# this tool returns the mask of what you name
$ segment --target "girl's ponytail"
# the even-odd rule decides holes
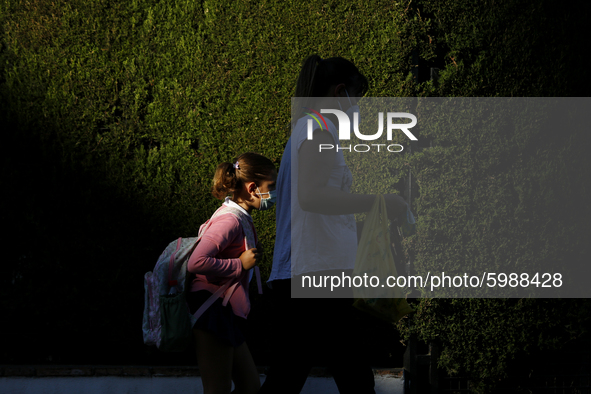
[[[216,199],[223,200],[228,194],[232,194],[241,188],[245,182],[254,182],[258,185],[269,178],[276,169],[273,163],[266,157],[256,153],[249,152],[242,154],[231,163],[225,162],[218,165],[213,179],[212,194]]]
[[[295,100],[292,107],[292,118],[291,127],[289,127],[290,133],[292,128],[300,117],[304,115],[305,111],[304,110],[305,107],[315,107],[314,101],[308,98],[313,97],[313,93],[315,89],[315,80],[319,66],[322,61],[321,57],[317,55],[310,55],[304,62],[301,69],[296,83]]]
[[[239,182],[234,164],[225,162],[218,165],[213,180],[212,193],[215,198],[219,200],[223,200],[228,194],[233,193],[236,189]]]
[[[305,60],[298,77],[296,88],[295,97],[311,97],[314,90],[314,79],[316,75],[316,71],[320,62],[322,61],[321,57],[317,55],[311,55]]]

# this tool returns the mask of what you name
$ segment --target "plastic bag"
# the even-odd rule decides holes
[[[353,292],[356,299],[353,305],[357,308],[383,320],[391,322],[396,322],[406,315],[414,311],[407,302],[402,291],[399,287],[389,287],[386,283],[387,278],[391,276],[398,277],[391,249],[385,200],[382,195],[378,195],[374,204],[366,219],[357,252],[353,275],[362,277],[366,274],[369,279],[375,276],[379,278],[380,283],[369,281],[370,286],[353,287]]]

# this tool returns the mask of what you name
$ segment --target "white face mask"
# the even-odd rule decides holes
[[[261,200],[259,208],[261,211],[269,209],[275,204],[276,200],[276,190],[273,190],[262,194],[257,186],[257,193],[261,198]],[[261,197],[266,194],[270,195],[266,198]]]

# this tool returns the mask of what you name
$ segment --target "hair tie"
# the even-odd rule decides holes
[[[237,162],[233,164],[234,169],[240,170],[238,169],[240,169],[238,160]]]

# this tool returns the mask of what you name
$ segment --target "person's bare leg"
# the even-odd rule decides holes
[[[234,348],[223,343],[212,334],[204,330],[196,329],[193,331],[196,342],[196,348],[197,360],[202,380],[204,390],[204,394],[231,394],[233,360],[234,356]]]
[[[257,394],[260,388],[260,378],[256,366],[245,341],[240,346],[234,348],[232,376],[234,381],[235,387],[234,394]]]

